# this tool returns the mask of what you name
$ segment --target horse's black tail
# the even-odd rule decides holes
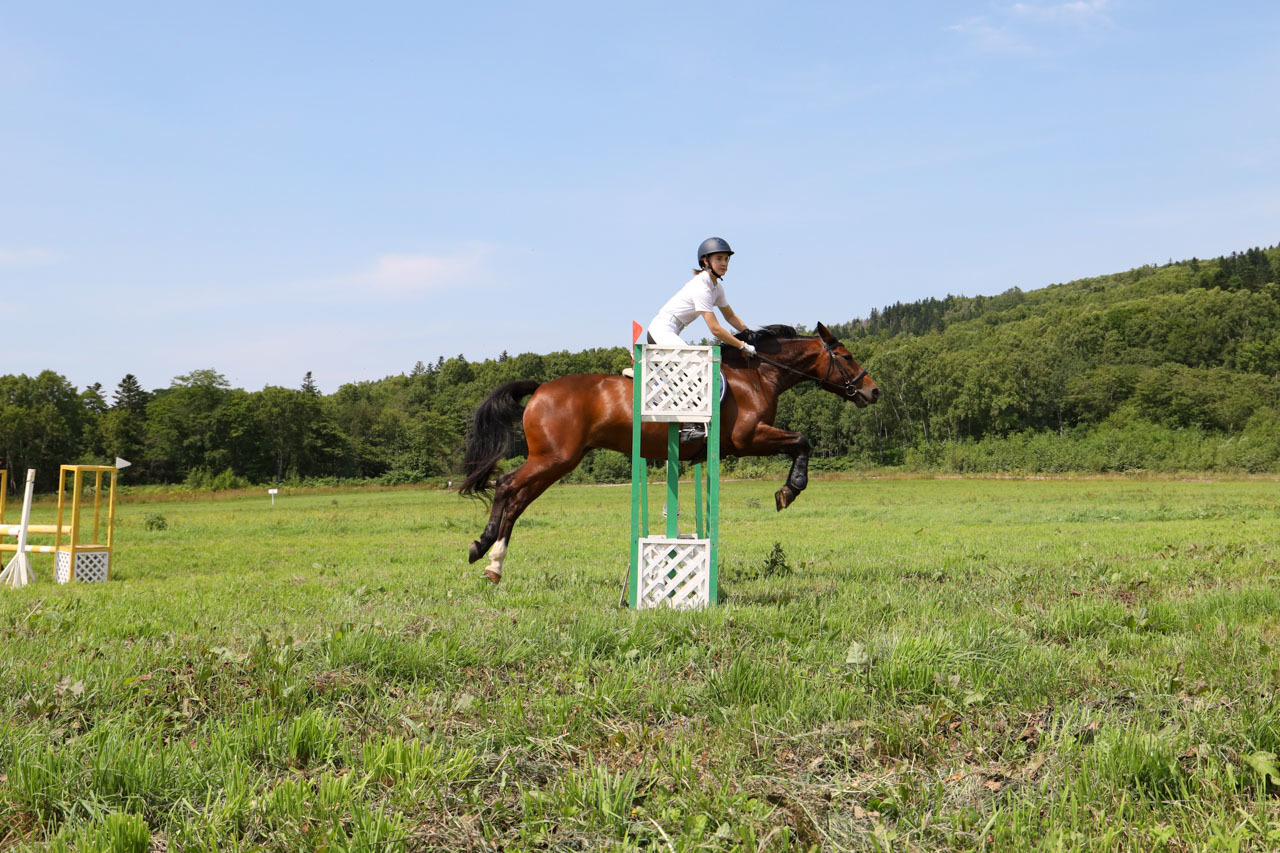
[[[523,412],[521,400],[535,391],[541,383],[531,380],[517,380],[498,387],[481,402],[473,416],[473,423],[468,437],[463,466],[464,479],[459,489],[459,494],[484,498],[489,494],[492,488],[490,477],[498,462],[508,453],[511,442],[513,421]]]

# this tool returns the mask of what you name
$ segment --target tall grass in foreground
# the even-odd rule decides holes
[[[1265,850],[1280,847],[1280,485],[1271,480],[819,480],[784,514],[772,512],[772,482],[726,482],[722,499],[722,601],[715,611],[632,613],[615,608],[628,551],[627,488],[557,487],[537,502],[517,527],[503,586],[488,587],[465,562],[466,546],[483,525],[483,508],[433,490],[350,494],[122,506],[111,583],[56,587],[41,559],[38,583],[0,597],[0,847],[33,850],[981,850]]]

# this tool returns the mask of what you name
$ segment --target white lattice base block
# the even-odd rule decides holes
[[[665,606],[681,609],[706,607],[710,602],[710,539],[669,539],[662,537],[644,537],[639,539],[639,569],[637,609]]]
[[[712,413],[713,348],[708,346],[660,347],[651,345],[642,347],[642,376],[641,419],[645,421],[672,422],[710,422]]]
[[[110,553],[105,551],[76,552],[75,556],[73,576],[71,554],[64,551],[57,551],[54,578],[58,584],[68,583],[72,578],[86,582],[103,582],[108,581]]]

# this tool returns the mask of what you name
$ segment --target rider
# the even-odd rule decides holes
[[[730,257],[734,252],[723,238],[713,237],[703,241],[698,248],[698,269],[693,271],[694,275],[677,293],[664,304],[647,328],[648,343],[664,346],[686,346],[680,334],[698,315],[702,316],[713,336],[725,344],[737,349],[749,358],[757,354],[754,346],[733,336],[716,318],[713,312],[718,307],[724,319],[740,332],[745,332],[749,328],[733,310],[728,302],[721,282],[727,271]],[[681,429],[681,438],[685,440],[706,437],[705,424],[694,424]]]
[[[726,241],[716,236],[703,241],[698,248],[698,269],[693,271],[695,275],[674,296],[665,303],[648,326],[648,342],[665,346],[685,346],[680,334],[698,315],[702,316],[713,336],[722,342],[741,351],[749,357],[756,355],[754,346],[735,337],[718,322],[712,310],[718,306],[725,320],[739,331],[746,331],[748,327],[729,305],[721,282],[727,271],[730,257],[734,252]]]

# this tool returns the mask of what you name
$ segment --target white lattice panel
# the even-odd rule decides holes
[[[642,380],[641,421],[709,423],[712,417],[712,346],[661,347],[650,345],[642,348]]]
[[[110,553],[103,551],[77,552],[75,556],[74,576],[76,580],[87,582],[104,582],[108,580]],[[72,564],[70,552],[58,551],[56,555],[55,581],[61,585],[70,581],[72,576],[71,570]]]
[[[667,606],[678,609],[706,607],[710,601],[710,539],[669,539],[661,537],[641,537],[639,541],[639,588],[637,598],[637,609]]]

